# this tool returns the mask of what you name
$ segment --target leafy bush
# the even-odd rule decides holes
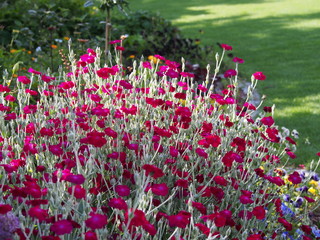
[[[0,24],[3,28],[0,32],[1,46],[0,50],[4,57],[0,59],[1,72],[6,69],[10,69],[16,62],[21,61],[24,67],[29,68],[30,66],[37,67],[44,72],[48,66],[53,71],[57,71],[59,64],[59,49],[67,50],[67,40],[71,38],[75,45],[75,52],[80,55],[87,47],[94,48],[104,46],[105,16],[95,5],[85,8],[82,1],[77,0],[67,1],[57,1],[53,2],[44,0],[38,1],[26,1],[16,0],[11,2],[6,1],[0,5]],[[180,56],[184,56],[190,62],[203,64],[213,58],[211,47],[199,47],[196,40],[184,38],[176,27],[172,26],[170,22],[159,16],[145,11],[131,12],[127,11],[129,15],[125,16],[115,12],[112,16],[112,21],[111,36],[119,38],[122,35],[128,35],[124,43],[126,51],[124,53],[124,59],[128,65],[132,63],[132,58],[143,55],[147,57],[155,53],[164,55],[173,60],[180,61]],[[10,51],[19,52],[23,51],[31,54],[28,55],[14,54]]]
[[[0,229],[11,235],[16,230],[15,239],[157,239],[261,239],[280,238],[287,231],[293,236],[311,239],[317,236],[309,225],[311,220],[301,212],[293,218],[285,212],[279,191],[284,189],[286,182],[276,170],[281,160],[287,156],[294,157],[294,140],[288,130],[281,130],[273,121],[271,108],[265,107],[265,112],[255,119],[251,116],[258,110],[250,101],[251,93],[259,80],[266,80],[262,72],[254,72],[246,103],[239,105],[236,100],[238,82],[236,71],[228,71],[230,84],[221,95],[213,92],[214,85],[209,85],[209,79],[201,86],[193,81],[193,74],[184,71],[185,66],[156,54],[157,61],[134,62],[131,74],[125,74],[119,57],[111,58],[108,65],[101,66],[100,51],[89,50],[77,60],[71,52],[72,71],[66,75],[61,72],[56,78],[29,68],[30,76],[19,76],[12,89],[1,84],[1,157],[0,172],[1,176],[0,221],[15,222],[17,216],[20,222],[19,228],[13,224],[11,228]],[[289,191],[301,183],[302,175],[295,171],[287,179]],[[309,192],[300,192],[310,207],[318,197]],[[214,74],[218,74],[222,59],[218,58]],[[31,96],[37,96],[37,103],[30,103]],[[35,90],[29,88],[35,81],[39,87]],[[227,45],[222,45],[224,52],[232,48]]]

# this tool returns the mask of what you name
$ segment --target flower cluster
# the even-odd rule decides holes
[[[294,171],[286,180],[276,171],[283,157],[294,158],[295,141],[288,131],[283,131],[275,124],[269,107],[265,107],[256,119],[252,116],[259,110],[250,101],[251,94],[258,81],[267,79],[262,72],[254,72],[246,101],[241,104],[237,99],[237,70],[228,70],[225,77],[230,79],[230,84],[220,93],[216,93],[208,80],[200,86],[193,81],[193,72],[184,72],[185,66],[158,55],[154,56],[161,61],[134,63],[131,73],[126,75],[125,69],[117,57],[111,65],[100,66],[100,51],[90,49],[76,61],[71,54],[72,72],[56,78],[32,69],[28,70],[32,76],[18,76],[14,90],[1,85],[0,132],[0,173],[2,177],[0,189],[3,193],[0,200],[6,203],[0,206],[0,217],[4,214],[1,209],[9,208],[16,209],[15,214],[21,219],[19,228],[16,232],[17,239],[83,239],[87,240],[106,239],[231,239],[275,239],[287,231],[292,231],[292,219],[283,208],[285,201],[278,192],[288,181],[297,186],[303,179],[300,173]],[[302,219],[296,225],[305,240],[316,235],[309,231],[308,219]],[[303,195],[304,203],[310,202],[314,199],[310,190]],[[223,51],[232,50],[231,46],[223,44]],[[237,58],[235,69],[244,61]],[[222,59],[215,65],[217,74]],[[37,89],[30,89],[36,81]]]

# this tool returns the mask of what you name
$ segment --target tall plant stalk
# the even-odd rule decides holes
[[[110,35],[112,25],[111,22],[111,9],[112,8],[108,7],[106,9],[107,14],[106,19],[105,36],[105,55],[107,55],[109,50],[108,48],[109,48]]]

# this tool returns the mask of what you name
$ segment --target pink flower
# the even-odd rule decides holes
[[[250,204],[254,202],[251,198],[245,195],[241,195],[239,198],[240,202],[243,204]]]
[[[95,131],[91,131],[93,132],[87,133],[87,139],[88,143],[96,147],[101,147],[107,143],[106,139],[104,137],[105,134],[101,132]]]
[[[209,90],[204,86],[200,84],[199,83],[198,88],[199,90],[203,92],[205,92]]]
[[[227,78],[231,78],[232,76],[236,76],[237,75],[237,71],[233,69],[231,69],[227,70],[224,74],[224,77]]]
[[[152,69],[151,63],[147,61],[145,62],[143,62],[143,67],[145,68]]]
[[[254,79],[258,80],[262,80],[261,81],[266,79],[266,76],[261,72],[257,72],[253,74]]]
[[[227,186],[228,182],[224,177],[220,176],[215,176],[213,179],[216,183],[223,186]]]
[[[95,232],[91,231],[87,231],[85,234],[85,240],[98,240],[97,234]]]
[[[126,196],[130,195],[130,188],[126,185],[117,185],[115,188],[115,190],[119,196],[123,197]]]
[[[120,43],[122,41],[120,40],[113,40],[108,42],[110,43],[108,44],[113,44]]]
[[[293,172],[293,173],[289,175],[288,180],[294,184],[298,184],[302,182],[302,178],[301,178],[299,173],[296,171]]]
[[[204,149],[198,148],[197,147],[196,152],[200,157],[208,158],[208,154],[206,153]]]
[[[269,127],[273,125],[274,124],[274,120],[272,116],[268,116],[270,117],[263,117],[261,120],[262,124],[263,124]]]
[[[92,230],[104,228],[107,224],[107,216],[103,215],[104,214],[99,214],[91,212],[89,215],[90,215],[90,219],[89,217],[85,222],[86,226],[92,229]]]
[[[155,225],[153,225],[148,222],[144,224],[143,223],[142,228],[152,236],[156,235],[157,231],[155,227],[153,226]]]
[[[85,199],[86,195],[86,189],[84,188],[80,185],[76,185],[68,188],[68,193],[78,199]]]
[[[296,156],[293,152],[289,151],[286,152],[286,153],[291,159],[295,159],[296,157]]]
[[[207,214],[207,209],[204,204],[203,204],[199,202],[192,202],[192,207],[196,208],[201,214]]]
[[[38,206],[37,206],[30,208],[28,212],[29,216],[33,218],[37,218],[39,221],[43,221],[49,217],[48,210],[42,209]]]
[[[85,181],[85,179],[83,175],[81,174],[71,174],[67,176],[65,180],[71,183],[78,184],[83,184]]]
[[[181,211],[176,215],[172,215],[167,217],[167,218],[169,222],[169,226],[171,227],[186,228],[187,226],[190,222],[191,214],[189,212]]]
[[[116,208],[120,210],[127,210],[128,207],[124,199],[120,198],[113,198],[109,200],[108,206],[109,206],[113,208]]]
[[[260,206],[256,206],[255,208],[254,206],[252,213],[257,219],[261,220],[265,218],[266,213],[264,207]]]
[[[232,61],[238,63],[242,64],[243,62],[244,64],[244,60],[240,58],[236,57],[234,57]]]
[[[205,225],[201,223],[199,223],[195,224],[196,228],[197,226],[198,228],[201,232],[207,236],[209,236],[210,232],[210,228],[209,228]]]
[[[162,170],[156,166],[154,165],[148,164],[146,164],[142,166],[142,170],[143,168],[146,172],[145,173],[146,176],[151,176],[155,179],[159,178],[163,176],[164,176],[164,174]]]
[[[162,196],[166,196],[169,192],[169,189],[166,183],[163,183],[159,184],[153,184],[151,187],[151,191],[156,195]]]
[[[291,231],[292,229],[292,224],[287,221],[286,219],[279,217],[278,220],[278,222],[282,224],[285,228],[287,231]]]
[[[62,235],[71,233],[73,229],[73,227],[72,223],[68,220],[59,220],[51,225],[50,228],[51,231],[58,235]]]
[[[41,75],[42,73],[31,68],[29,68],[28,72],[38,75]]]
[[[252,234],[248,236],[246,240],[263,240],[264,238],[259,234]]]
[[[116,46],[116,50],[123,51],[126,49],[122,46]]]
[[[0,214],[5,214],[11,211],[12,209],[11,205],[7,204],[0,204]]]
[[[225,44],[220,44],[221,48],[222,48],[227,51],[229,51],[233,49],[232,46]]]
[[[16,101],[16,98],[15,97],[11,95],[7,95],[4,99],[7,101],[12,102]]]
[[[24,84],[30,84],[31,82],[31,80],[25,76],[18,76],[18,78],[17,78],[19,82],[23,83]]]

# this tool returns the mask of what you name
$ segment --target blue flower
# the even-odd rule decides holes
[[[307,192],[308,191],[308,187],[307,186],[303,186],[295,189],[297,190],[295,191],[303,192]]]
[[[288,202],[288,200],[289,202],[291,198],[289,194],[284,194],[283,196],[283,200]]]
[[[312,232],[315,236],[316,237],[320,237],[320,230],[315,226],[313,226],[312,228],[311,226]]]
[[[295,213],[288,207],[284,204],[282,202],[281,207],[281,209],[284,215],[288,215],[290,217],[294,217],[295,215]]]
[[[302,199],[304,198],[298,197],[293,203],[294,207],[298,208],[302,206],[300,205],[302,205],[304,200]]]
[[[313,176],[312,174],[311,179],[315,181],[319,181],[319,177],[317,173],[313,173]]]

